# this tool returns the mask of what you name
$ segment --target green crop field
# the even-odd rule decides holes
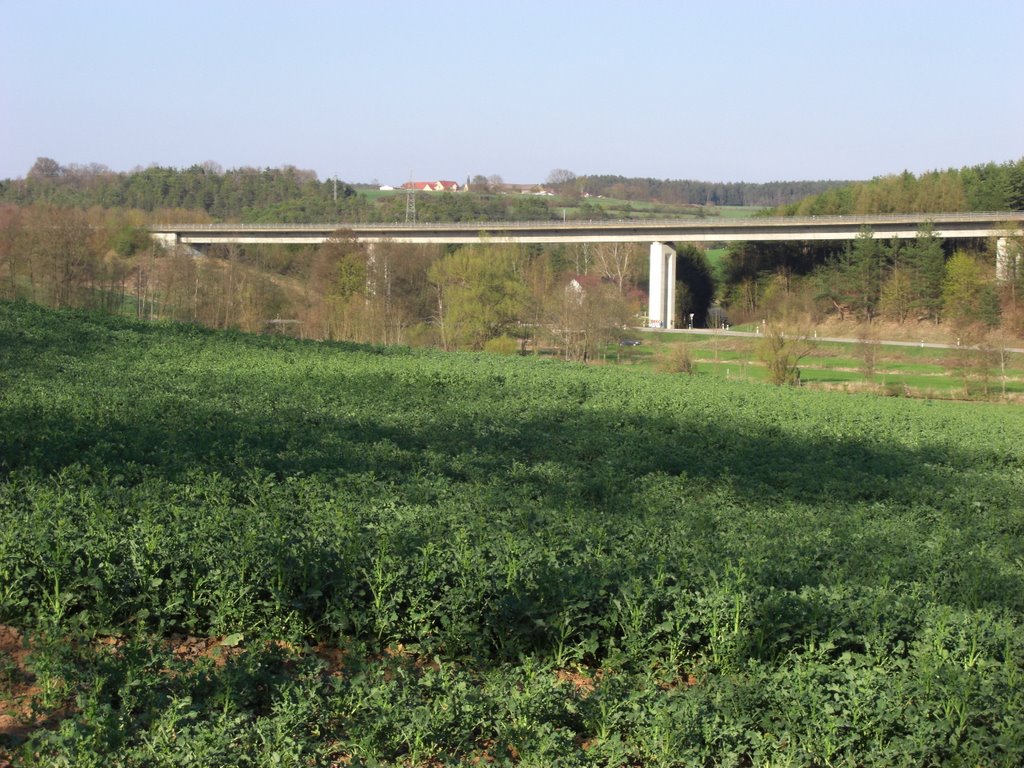
[[[717,213],[724,218],[750,218],[766,210],[765,208],[754,206],[732,206],[724,205],[713,208]]]
[[[0,303],[0,761],[27,766],[443,766],[1020,766],[1024,758],[1024,409],[1013,406],[849,395],[712,377],[661,374],[631,366],[582,366],[538,359],[294,341]]]

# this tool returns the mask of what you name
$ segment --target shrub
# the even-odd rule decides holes
[[[691,355],[688,344],[676,344],[663,354],[660,359],[660,366],[665,372],[692,375],[697,372],[696,364]]]
[[[501,336],[487,341],[484,346],[484,351],[492,354],[513,355],[519,352],[520,345],[518,340],[508,336]]]

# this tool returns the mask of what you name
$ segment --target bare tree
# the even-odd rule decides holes
[[[4,268],[8,278],[6,289],[0,294],[15,300],[19,298],[18,284],[19,272],[19,263],[18,255],[20,251],[18,245],[21,229],[21,209],[13,205],[2,205],[0,209],[0,268]]]
[[[576,174],[569,170],[561,168],[556,168],[549,172],[546,181],[547,184],[554,185],[560,185],[572,182],[576,179]]]
[[[594,269],[600,276],[614,282],[620,294],[624,294],[634,283],[639,259],[639,245],[635,243],[596,243],[592,248]]]
[[[580,276],[554,286],[549,296],[547,325],[550,333],[562,351],[565,359],[586,362],[596,357],[602,347],[618,338],[624,326],[629,323],[631,314],[628,304],[613,285],[595,276],[588,278]]]
[[[63,170],[59,163],[51,158],[43,157],[39,157],[35,162],[27,174],[27,178],[55,178],[61,175]]]
[[[875,375],[881,343],[877,327],[873,325],[861,325],[858,333],[857,352],[860,362],[861,371],[867,380],[872,380]]]
[[[801,384],[799,362],[814,351],[816,344],[807,329],[795,327],[787,327],[781,324],[767,325],[759,349],[759,356],[767,367],[769,380],[776,385],[788,384],[797,385]]]
[[[76,209],[67,209],[38,204],[26,210],[22,244],[28,260],[29,281],[32,287],[33,300],[41,299],[55,307],[73,306],[81,302],[80,290],[91,282],[95,264],[92,233],[84,213]],[[36,294],[37,280],[42,293],[42,297]]]

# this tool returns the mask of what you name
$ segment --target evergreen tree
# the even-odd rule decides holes
[[[1004,185],[1006,204],[1006,209],[1018,211],[1024,210],[1024,158],[1014,163],[1007,165],[1005,174]]]
[[[934,235],[931,225],[927,224],[919,230],[917,238],[909,243],[903,250],[902,260],[908,273],[910,286],[910,309],[922,317],[938,322],[941,313],[943,301],[943,282],[945,278],[945,256],[942,245],[942,240]]]
[[[875,238],[870,228],[864,228],[855,240],[848,244],[837,258],[823,271],[822,294],[843,312],[849,311],[857,317],[869,322],[877,315],[881,296],[883,268],[887,258],[887,246]]]

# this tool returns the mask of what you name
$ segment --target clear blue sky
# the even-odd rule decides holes
[[[692,2],[481,0],[192,1],[188,0],[0,0],[0,178],[24,176],[38,155],[66,164],[98,162],[120,171],[155,163],[183,167],[213,159],[225,167],[291,165],[350,181],[385,182],[498,174],[512,182],[542,181],[551,170],[717,181],[861,178],[1019,159],[1024,153],[1024,57],[1020,54],[1024,12],[1022,0],[741,0]]]

